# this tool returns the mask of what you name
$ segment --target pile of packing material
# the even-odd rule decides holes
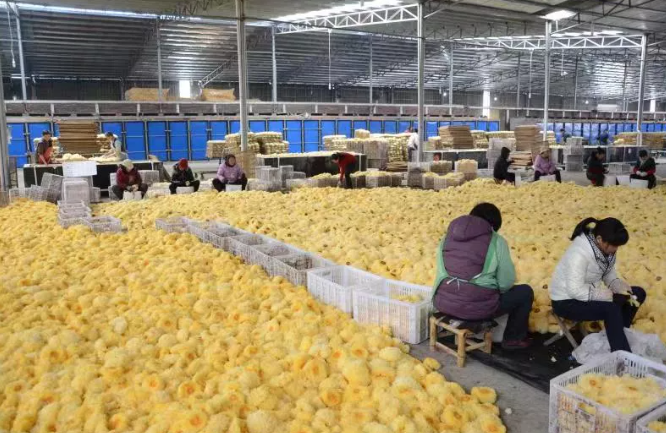
[[[452,161],[436,161],[431,163],[430,167],[430,171],[434,173],[436,173],[440,175],[444,175],[452,171],[453,167],[453,165]]]
[[[99,152],[100,148],[97,142],[97,137],[100,133],[98,123],[94,121],[79,121],[73,122],[67,121],[59,123],[60,133],[60,140],[61,146],[65,152],[91,156]]]
[[[227,155],[225,155],[226,141],[224,140],[210,140],[207,142],[206,153],[206,157],[210,159],[217,159],[222,158]]]
[[[398,162],[406,162],[408,153],[407,149],[407,145],[409,140],[410,134],[399,134],[395,135],[386,135],[382,136],[388,140],[388,157],[389,163]]]
[[[234,93],[234,89],[203,89],[201,97],[202,101],[213,102],[231,102],[236,101],[236,97]]]
[[[442,148],[441,141],[441,137],[437,136],[435,137],[429,137],[427,143],[426,141],[425,149],[426,151],[431,150],[438,150]]]
[[[465,173],[450,173],[444,176],[443,176],[446,181],[446,186],[448,187],[455,186],[459,186],[465,183],[466,179],[466,177]]]
[[[512,131],[494,131],[492,132],[488,132],[487,131],[486,136],[489,140],[494,138],[503,139],[515,139],[515,133]]]
[[[546,142],[549,147],[557,145],[555,133],[554,131],[547,131]],[[540,132],[542,138],[543,132],[543,131]]]
[[[652,149],[663,149],[665,144],[666,137],[666,133],[662,132],[642,132],[642,146]],[[628,146],[637,146],[638,134],[637,132],[624,132],[617,135],[614,142],[615,145]]]
[[[619,146],[634,146],[637,144],[637,140],[638,132],[622,132],[615,136],[614,145]]]
[[[407,182],[408,186],[413,187],[418,187],[422,186],[422,175],[427,172],[430,171],[431,163],[408,162],[408,171]]]
[[[357,129],[354,134],[354,138],[361,139],[366,139],[370,138],[371,134],[370,131],[362,129]]]
[[[96,138],[96,142],[100,152],[102,153],[106,153],[110,150],[110,146],[109,141],[104,133],[99,133]]]
[[[455,162],[455,169],[456,173],[463,173],[465,180],[469,181],[473,180],[477,178],[478,166],[478,162],[475,160],[467,159],[463,159]]]
[[[251,132],[248,132],[248,151],[252,152],[255,154],[261,154],[261,148],[259,143],[256,138],[255,134]],[[229,134],[225,136],[227,147],[241,149],[241,137],[240,133],[235,133],[233,134]]]
[[[336,139],[332,141],[332,146],[337,149],[367,155],[368,163],[369,168],[380,168],[386,165],[389,161],[389,141],[383,138],[372,136],[374,137],[361,139],[357,138],[349,139]]]
[[[80,154],[77,154],[65,153],[59,160],[63,162],[87,161],[89,159],[84,156]]]
[[[446,126],[438,128],[441,139],[442,146],[446,146],[450,143],[452,148],[459,149],[469,149],[474,148],[474,141],[470,131],[470,127],[466,125],[460,126]]]
[[[277,132],[262,132],[255,134],[255,138],[258,142],[260,146],[260,150],[262,154],[266,154],[287,153],[289,149],[289,143],[283,140],[282,134]]]
[[[474,143],[474,148],[488,148],[489,144],[489,141],[486,135],[486,132],[481,130],[472,130],[471,133]]]
[[[511,153],[510,157],[513,161],[511,165],[513,167],[517,167],[522,168],[531,167],[533,164],[532,152],[518,151]]]
[[[125,100],[130,101],[138,102],[149,101],[159,101],[159,88],[131,88],[125,92]],[[169,89],[162,89],[162,101],[166,101],[168,99]]]
[[[389,162],[386,167],[386,171],[391,172],[403,172],[407,171],[407,162],[401,161],[397,161],[395,162]]]
[[[323,137],[324,147],[325,150],[336,151],[346,150],[343,146],[345,144],[339,141],[348,138],[344,135],[329,135]]]
[[[523,126],[519,126],[515,128],[516,148],[517,151],[527,151],[531,152],[533,148],[542,145],[542,138],[540,128],[534,125],[525,125]]]
[[[422,173],[422,188],[425,189],[434,189],[434,186],[435,178],[441,177],[436,173],[432,172]]]

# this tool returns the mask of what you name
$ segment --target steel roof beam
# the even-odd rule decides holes
[[[640,49],[640,35],[630,35],[632,36],[618,35],[611,36],[603,35],[597,36],[563,37],[552,37],[551,50],[588,49]],[[454,39],[458,49],[464,50],[467,47],[500,48],[512,50],[545,50],[546,46],[546,42],[545,37],[538,36],[524,37],[519,36],[517,37],[504,37],[470,38]]]

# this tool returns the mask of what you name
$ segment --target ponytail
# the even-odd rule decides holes
[[[574,241],[573,240],[582,234],[587,230],[589,230],[588,227],[591,223],[598,223],[597,219],[592,217],[588,217],[580,222],[575,228],[570,240]]]
[[[591,217],[583,220],[577,225],[572,235],[571,240],[573,240],[585,232],[586,230],[596,237],[599,236],[605,242],[617,247],[627,244],[629,240],[629,234],[622,222],[615,218],[607,218],[600,220]],[[595,223],[594,228],[590,230],[588,227],[591,223]]]

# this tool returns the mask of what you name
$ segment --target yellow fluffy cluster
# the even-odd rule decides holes
[[[652,378],[636,378],[629,376],[609,376],[590,373],[581,376],[576,384],[569,385],[567,388],[580,394],[585,397],[606,407],[611,408],[625,415],[629,415],[647,408],[662,400],[666,395],[666,390]]]
[[[64,230],[56,224],[56,206],[41,202],[24,201],[0,210],[0,318],[0,431],[14,432],[293,433],[504,432],[497,407],[481,395],[469,394],[436,371],[440,366],[434,359],[420,362],[407,354],[409,348],[389,336],[382,328],[361,326],[337,309],[317,303],[303,287],[295,287],[280,277],[269,278],[260,267],[243,265],[240,260],[186,234],[167,234],[153,229],[154,220],[146,221],[146,229],[135,221],[127,234],[95,234],[79,226]],[[125,221],[153,218],[157,208],[168,202],[174,210],[183,202],[158,199],[122,208],[136,213]],[[30,215],[30,230],[21,230],[26,215]],[[264,196],[250,193],[240,198]]]
[[[417,294],[413,294],[411,295],[392,295],[391,298],[399,301],[411,303],[415,303],[413,304],[419,303],[423,301],[423,297]]]
[[[535,311],[531,319],[531,329],[543,332],[555,330],[556,323],[550,312],[548,285],[555,266],[570,243],[568,239],[577,223],[588,216],[601,217],[614,216],[624,222],[630,233],[630,242],[619,250],[618,265],[620,274],[631,284],[641,286],[648,291],[648,303],[640,310],[636,327],[643,332],[659,334],[666,342],[666,286],[663,279],[666,274],[666,231],[652,216],[666,211],[665,189],[647,191],[622,188],[583,188],[572,184],[540,183],[518,188],[500,186],[478,179],[458,188],[451,188],[438,192],[403,189],[340,190],[336,189],[303,189],[291,194],[246,193],[241,195],[207,194],[183,195],[147,201],[103,205],[100,212],[120,217],[126,227],[150,226],[155,218],[185,214],[198,219],[223,219],[243,229],[268,235],[336,261],[387,277],[430,286],[435,278],[436,248],[451,220],[470,211],[475,204],[486,201],[496,204],[503,213],[503,226],[500,233],[507,238],[517,270],[518,282],[530,284],[535,291]]]
[[[650,432],[657,433],[666,433],[666,422],[660,421],[654,421],[648,424],[648,428],[650,429]]]

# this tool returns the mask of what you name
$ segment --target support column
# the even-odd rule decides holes
[[[628,107],[627,108],[626,93],[626,86],[628,67],[628,62],[629,61],[625,60],[624,69],[623,83],[622,94],[622,111],[627,111]]]
[[[373,105],[373,36],[374,35],[370,34],[369,49],[369,103]]]
[[[639,86],[638,103],[637,125],[636,130],[638,132],[637,141],[637,146],[642,146],[642,123],[645,87],[646,64],[647,50],[647,35],[643,33],[641,44],[640,74]]]
[[[159,103],[163,103],[163,75],[162,66],[161,43],[161,37],[160,20],[159,17],[156,21],[156,33],[157,55],[158,82],[158,99]]]
[[[550,80],[550,66],[551,32],[551,22],[547,21],[545,24],[546,39],[545,40],[545,68],[544,72],[545,76],[544,83],[545,81],[544,92],[544,106],[543,129],[543,141],[546,141],[547,137],[548,116],[549,102]]]
[[[245,0],[236,0],[237,36],[238,64],[239,93],[240,109],[240,123],[241,145],[241,152],[247,151],[248,143],[247,96],[247,62],[245,20]]]
[[[424,126],[424,78],[425,56],[424,22],[424,5],[422,0],[420,0],[418,4],[418,87],[418,126],[420,142],[418,151],[416,152],[417,162],[421,162],[421,157],[425,135]]]
[[[8,128],[6,116],[6,107],[3,86],[0,86],[0,190],[4,191],[10,189],[10,172],[8,148]],[[0,58],[0,78],[2,75],[1,55]]]
[[[578,55],[576,55],[575,63],[574,80],[574,84],[573,105],[574,111],[577,107],[578,84]]]
[[[516,101],[516,108],[520,110],[521,100],[520,96],[521,76],[521,57],[519,53],[518,58],[518,63],[517,68],[518,66],[517,77],[517,82]]]
[[[17,29],[17,38],[19,54],[19,59],[21,79],[22,96],[22,100],[25,101],[27,100],[27,94],[26,79],[24,58],[23,45],[20,18],[17,13],[15,21]]]
[[[453,43],[450,48],[449,59],[449,91],[448,89],[449,115],[452,116],[453,114],[453,79],[454,65],[453,61],[454,57]]]
[[[272,100],[273,104],[276,104],[278,99],[277,92],[277,73],[276,50],[276,28],[274,25],[272,28],[272,89]]]

